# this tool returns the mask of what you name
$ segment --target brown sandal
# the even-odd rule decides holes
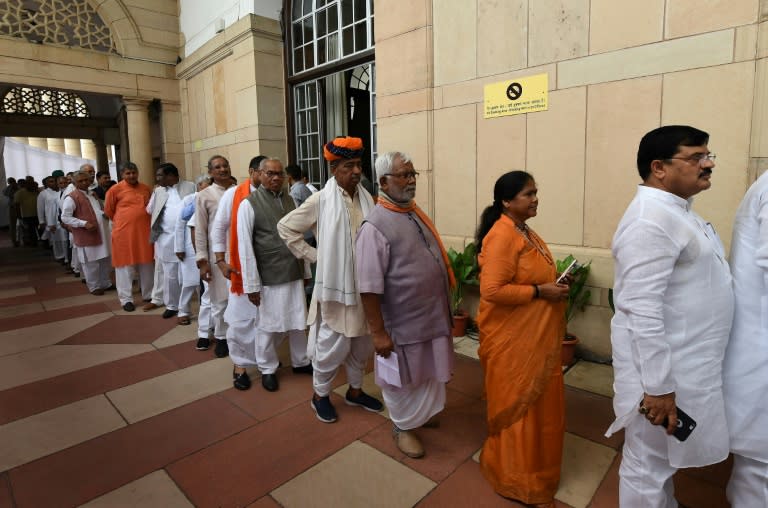
[[[179,325],[190,325],[191,323],[190,317],[188,316],[183,316],[178,318],[177,323]]]

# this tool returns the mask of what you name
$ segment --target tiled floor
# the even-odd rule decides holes
[[[0,239],[0,507],[238,507],[430,507],[521,506],[496,495],[482,477],[476,460],[485,435],[482,373],[476,357],[477,342],[469,337],[456,339],[457,362],[440,428],[419,431],[428,455],[418,460],[407,458],[393,444],[387,413],[374,414],[344,405],[345,375],[339,374],[333,396],[340,420],[331,426],[318,422],[310,409],[311,379],[282,368],[278,393],[264,392],[254,371],[254,387],[245,393],[232,389],[229,361],[194,349],[196,326],[183,327],[160,317],[160,312],[122,312],[114,291],[100,297],[88,294],[84,285],[64,272],[43,249],[10,248]],[[602,435],[612,419],[610,367],[579,362],[566,373],[567,430],[561,482],[557,497],[559,507],[616,507],[622,435],[606,438]],[[679,501],[690,508],[727,507],[723,489],[731,467],[728,462],[708,468],[680,472],[675,479]],[[372,394],[380,393],[368,374],[364,388]],[[282,352],[284,364],[289,365],[287,351]]]

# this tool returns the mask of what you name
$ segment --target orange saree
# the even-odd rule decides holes
[[[502,215],[485,237],[479,258],[481,299],[477,317],[480,334],[479,356],[484,370],[489,435],[484,444],[480,460],[482,473],[500,495],[531,504],[551,502],[558,487],[564,434],[564,393],[560,359],[561,342],[564,335],[564,304],[534,298],[534,284],[553,282],[556,277],[556,270],[546,244],[530,229],[529,234],[543,249],[547,256],[541,253],[518,231],[510,218]]]

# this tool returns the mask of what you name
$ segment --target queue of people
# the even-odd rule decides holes
[[[382,153],[375,162],[377,201],[362,184],[363,140],[344,136],[326,143],[323,151],[332,176],[319,192],[308,188],[298,167],[284,168],[280,160],[259,155],[249,162],[248,179],[236,186],[227,158],[217,155],[208,160],[208,172],[193,183],[180,181],[177,167],[167,162],[157,169],[155,191],[138,182],[138,169],[132,162],[122,165],[122,181],[105,193],[103,207],[93,187],[93,167],[74,173],[71,186],[55,174],[46,203],[59,203],[60,223],[55,207],[42,206],[46,227],[54,242],[62,242],[59,225],[69,232],[77,265],[94,295],[111,288],[109,265],[115,267],[118,296],[125,311],[135,311],[132,286],[137,276],[146,311],[160,298],[166,309],[162,317],[189,326],[192,295],[201,291],[197,350],[208,350],[213,336],[216,356],[231,358],[234,389],[251,389],[249,370],[260,372],[262,387],[270,393],[279,389],[277,346],[288,338],[293,374],[312,376],[311,410],[322,423],[333,423],[340,418],[330,399],[331,384],[343,364],[349,384],[344,403],[377,413],[385,404],[361,389],[367,363],[374,356],[375,378],[391,416],[393,440],[406,456],[418,459],[427,453],[418,434],[439,424],[453,367],[449,290],[456,283],[442,241],[430,219],[414,202],[418,173],[407,153]],[[718,463],[734,453],[734,466],[727,493],[733,508],[768,507],[768,405],[764,396],[768,375],[768,225],[768,175],[761,176],[749,190],[737,212],[730,264],[714,227],[692,209],[693,196],[709,188],[716,157],[708,150],[709,134],[689,126],[664,126],[647,133],[639,143],[637,167],[641,182],[613,237],[615,315],[611,323],[616,418],[606,435],[625,430],[619,489],[621,507],[675,507],[672,477],[677,469]],[[488,433],[480,457],[481,472],[499,495],[539,508],[554,507],[559,481],[565,429],[564,389],[560,355],[570,278],[560,277],[549,246],[526,222],[538,214],[538,188],[532,174],[512,170],[495,181],[492,204],[481,213],[476,238],[480,271],[479,354],[484,373]],[[60,243],[54,253],[68,252]]]

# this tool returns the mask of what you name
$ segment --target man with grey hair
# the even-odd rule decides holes
[[[277,222],[296,207],[290,195],[282,190],[285,174],[282,164],[278,159],[264,157],[255,173],[261,184],[242,202],[237,211],[236,230],[230,233],[237,236],[238,253],[243,289],[251,305],[259,308],[255,339],[255,359],[262,376],[262,387],[269,391],[276,391],[279,385],[276,373],[279,363],[276,347],[287,333],[289,339],[293,372],[311,374],[312,368],[306,354],[306,335],[305,331],[306,307],[304,280],[311,277],[308,264],[299,260],[290,252],[277,233]]]
[[[100,204],[89,192],[90,176],[87,171],[79,170],[74,175],[75,189],[64,200],[62,209],[61,222],[69,226],[74,238],[74,244],[78,247],[76,251],[82,268],[89,291],[94,295],[103,295],[106,289],[110,289],[112,285],[110,277],[110,250],[108,240],[109,236],[108,225],[104,219]]]
[[[389,152],[379,156],[375,164],[379,190],[378,204],[363,222],[357,237],[355,262],[358,285],[377,357],[375,366],[376,382],[380,387],[394,425],[393,436],[399,449],[409,457],[418,458],[424,455],[424,448],[413,430],[426,425],[444,408],[446,393],[444,384],[450,380],[453,364],[453,345],[451,333],[451,316],[448,296],[450,287],[455,284],[446,252],[431,220],[414,202],[417,174],[408,155],[400,152]],[[390,375],[386,375],[381,369],[391,369]]]

